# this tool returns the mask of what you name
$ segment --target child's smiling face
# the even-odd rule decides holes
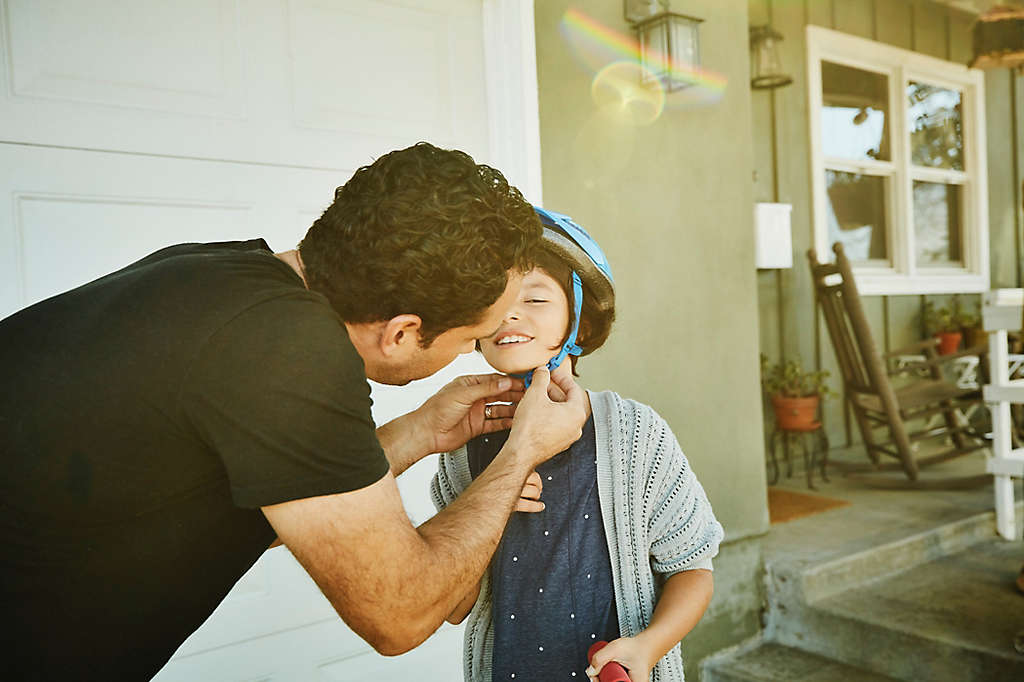
[[[567,295],[557,281],[541,268],[535,268],[523,278],[520,294],[506,315],[501,326],[494,335],[480,340],[481,351],[488,363],[497,370],[506,373],[524,373],[545,364],[558,353],[568,330],[569,316]]]

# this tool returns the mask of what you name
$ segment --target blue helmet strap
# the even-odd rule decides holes
[[[561,365],[567,355],[579,356],[583,349],[576,344],[579,328],[582,306],[583,295],[582,282],[578,274],[573,270],[572,275],[574,306],[574,314],[572,327],[569,335],[558,354],[547,363],[547,370],[552,371]],[[520,375],[513,375],[524,380],[525,385],[528,389],[531,384],[533,371]]]

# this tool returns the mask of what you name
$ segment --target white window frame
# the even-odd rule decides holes
[[[888,75],[891,161],[828,159],[828,168],[877,176],[882,174],[889,185],[886,205],[889,262],[864,262],[853,265],[858,287],[861,294],[874,295],[973,293],[990,290],[984,78],[980,70],[816,26],[806,26],[812,180],[814,245],[820,259],[835,260],[828,238],[825,175],[826,164],[821,141],[822,86],[821,60]],[[962,92],[964,172],[910,166],[910,138],[907,128],[906,84],[910,81],[922,81]],[[918,267],[915,262],[912,189],[914,180],[953,182],[962,188],[961,215],[963,267]]]

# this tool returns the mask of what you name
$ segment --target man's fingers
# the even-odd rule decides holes
[[[539,392],[545,395],[550,381],[550,373],[546,366],[543,365],[533,370],[531,385],[529,389],[527,389],[527,393],[534,392]]]
[[[548,395],[550,399],[556,402],[564,402],[567,397],[565,393],[557,383],[551,382],[548,387]]]
[[[512,429],[513,423],[513,418],[504,418],[502,419],[488,419],[484,420],[481,433],[485,434]]]
[[[511,377],[499,374],[489,374],[487,375],[468,375],[459,377],[449,384],[456,393],[456,399],[467,404],[471,404],[483,399],[490,399],[512,390],[518,381]]]
[[[513,405],[491,404],[486,406],[485,411],[486,418],[491,419],[501,419],[514,417],[515,411],[515,406]]]
[[[564,373],[555,373],[551,378],[554,383],[568,396],[580,393],[582,390],[569,372]]]
[[[490,402],[518,403],[523,398],[525,391],[520,384],[519,388],[514,387],[510,390],[498,395],[489,398]]]

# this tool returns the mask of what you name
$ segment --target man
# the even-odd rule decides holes
[[[295,251],[273,255],[262,241],[170,246],[124,269],[0,320],[0,358],[4,373],[0,428],[3,450],[0,592],[9,632],[6,678],[149,679],[277,537],[286,544],[349,625],[383,654],[401,654],[427,638],[480,576],[531,470],[578,438],[584,417],[582,391],[570,380],[559,386],[569,397],[556,403],[547,397],[547,372],[539,371],[529,392],[506,377],[476,377],[454,381],[415,412],[374,429],[366,378],[398,385],[433,373],[499,327],[542,229],[532,208],[497,172],[460,153],[422,144],[382,157],[350,178]],[[477,434],[512,426],[509,443],[486,473],[451,507],[417,529],[410,526],[393,478],[426,454],[452,449]],[[511,407],[485,406],[486,402],[519,400],[513,425]]]

